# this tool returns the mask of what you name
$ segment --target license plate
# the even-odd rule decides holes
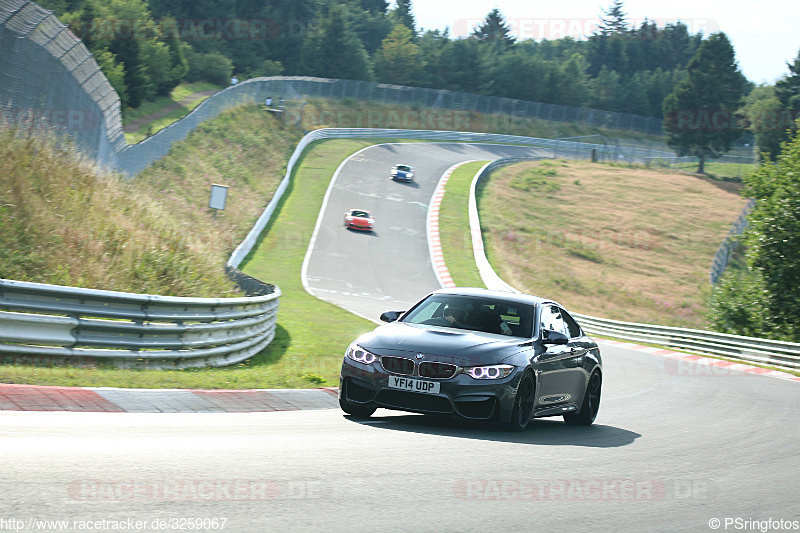
[[[389,376],[389,381],[388,385],[390,388],[413,392],[432,394],[438,394],[440,391],[440,383],[438,382],[428,381],[402,377],[394,376]]]

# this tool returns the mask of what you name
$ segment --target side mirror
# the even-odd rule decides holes
[[[546,345],[550,344],[553,345],[563,345],[568,344],[569,338],[563,333],[552,330],[543,330],[543,343]]]
[[[396,321],[405,311],[386,311],[380,315],[380,320],[388,323]]]

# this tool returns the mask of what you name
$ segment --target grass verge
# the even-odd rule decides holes
[[[464,287],[485,287],[475,263],[472,246],[468,207],[469,196],[471,184],[477,171],[485,165],[486,161],[467,163],[458,167],[451,175],[445,187],[445,194],[440,207],[439,224],[440,236],[445,263],[455,284]]]

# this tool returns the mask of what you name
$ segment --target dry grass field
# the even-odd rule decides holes
[[[509,166],[493,174],[481,190],[479,208],[489,258],[501,277],[520,290],[555,299],[577,312],[612,319],[699,328],[705,327],[706,303],[711,290],[709,268],[715,252],[744,205],[736,184],[716,181],[686,173],[562,160],[546,160]]]

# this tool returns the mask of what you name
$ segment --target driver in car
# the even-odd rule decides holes
[[[452,327],[456,327],[460,328],[469,329],[469,327],[464,322],[466,312],[462,309],[457,308],[448,306],[448,307],[444,314],[444,318],[449,322]]]

